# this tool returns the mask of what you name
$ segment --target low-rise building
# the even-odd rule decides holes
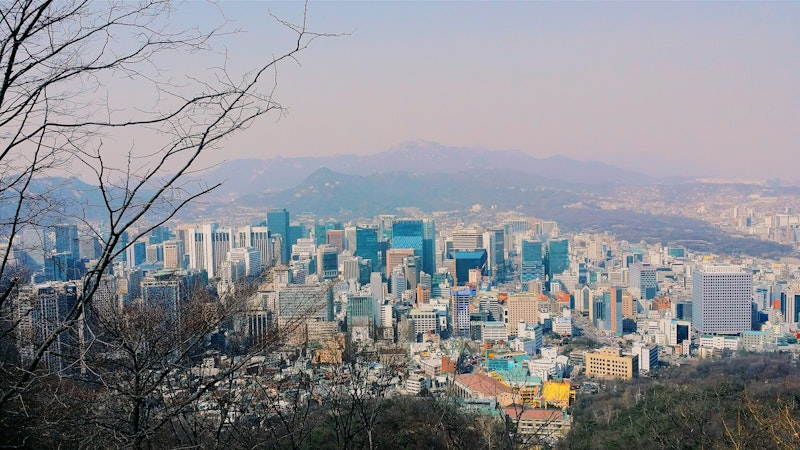
[[[463,374],[457,376],[454,383],[454,389],[456,396],[467,399],[495,399],[501,407],[505,407],[515,403],[516,396],[513,392],[512,388],[491,377],[484,374]]]
[[[606,347],[585,354],[586,375],[589,376],[595,375],[595,376],[625,379],[632,379],[638,372],[638,357],[635,355],[623,355],[621,349]]]
[[[700,338],[700,347],[722,350],[726,349],[734,351],[739,348],[740,340],[739,336],[725,335],[702,335]]]
[[[571,428],[572,418],[564,411],[556,409],[523,409],[519,407],[508,407],[503,409],[503,413],[509,423],[515,426],[516,432],[523,435],[535,435],[548,442],[553,442],[566,435]]]

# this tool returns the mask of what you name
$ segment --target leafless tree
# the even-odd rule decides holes
[[[231,135],[250,126],[261,116],[283,111],[274,97],[278,63],[290,62],[314,40],[324,35],[307,31],[305,21],[296,24],[276,19],[277,24],[295,33],[286,51],[257,62],[247,71],[235,74],[225,55],[215,54],[215,40],[226,32],[222,27],[210,30],[176,29],[170,19],[180,5],[160,0],[91,2],[87,0],[12,0],[0,6],[0,240],[0,345],[10,349],[29,311],[11,304],[26,281],[19,271],[18,254],[24,232],[40,231],[58,223],[75,223],[100,242],[100,256],[86,268],[74,300],[23,359],[4,351],[0,363],[0,413],[24,411],[26,394],[39,383],[43,360],[65,334],[83,331],[85,316],[113,263],[130,244],[170,220],[181,208],[219,186],[194,180],[202,155],[214,151]],[[121,352],[138,361],[142,350],[147,358],[173,359],[188,356],[199,342],[193,341],[229,311],[218,311],[185,337],[147,328],[150,308],[130,312],[127,323],[105,323],[103,336],[118,344],[110,364]],[[164,68],[164,62],[179,55],[220,56],[218,63],[201,71],[175,75]],[[82,191],[82,203],[65,194],[66,185],[41,182],[75,174],[87,176],[98,186],[97,195]],[[147,331],[149,340],[159,333],[172,344],[179,342],[178,350],[165,348],[150,340],[141,348],[134,333]],[[131,412],[129,436],[136,443],[149,438],[144,429],[137,429],[137,411]],[[168,380],[170,372],[162,372],[148,384]],[[150,104],[137,103],[126,93],[131,90]],[[127,139],[134,143],[122,151],[116,146]],[[125,154],[124,162],[117,164],[113,155]],[[130,387],[129,399],[143,396]],[[109,381],[107,374],[99,374],[101,383]],[[102,216],[102,226],[91,217]],[[154,384],[140,389],[157,390]],[[119,385],[136,380],[119,380]]]

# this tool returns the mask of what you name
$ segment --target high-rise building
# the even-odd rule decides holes
[[[227,259],[230,262],[243,264],[244,268],[244,275],[250,277],[259,275],[262,271],[261,258],[260,251],[253,247],[240,247],[232,249],[228,252]]]
[[[606,329],[617,335],[621,335],[623,332],[623,288],[618,286],[614,286],[609,289],[609,291],[603,294],[603,300],[604,318],[606,326]]]
[[[645,299],[649,300],[655,298],[657,291],[657,272],[656,267],[650,264],[637,262],[629,266],[629,279],[630,289],[633,295],[638,299]]]
[[[203,225],[204,244],[204,248],[206,267],[209,279],[217,277],[217,268],[222,262],[226,260],[228,252],[233,249],[234,232],[229,228],[225,229],[218,228],[216,223]]]
[[[539,233],[544,236],[556,236],[558,233],[558,226],[556,222],[552,221],[542,221],[537,224],[539,228]]]
[[[205,255],[205,237],[201,229],[190,228],[185,230],[179,230],[179,235],[183,235],[185,239],[185,251],[188,256],[188,268],[190,269],[199,271],[207,269]]]
[[[282,288],[278,294],[278,304],[279,316],[284,319],[293,320],[303,319],[307,320],[316,319],[327,321],[333,320],[333,292],[329,284],[318,284],[316,285],[288,285]]]
[[[183,301],[185,300],[187,293],[182,278],[175,276],[163,276],[157,275],[144,278],[141,283],[141,292],[142,298],[146,305],[153,307],[162,308],[165,313],[165,319],[169,322],[177,322],[182,320],[181,310]]]
[[[569,269],[570,264],[569,253],[569,241],[565,239],[552,239],[548,241],[545,258],[546,272],[548,276],[552,279],[553,276],[561,274]]]
[[[423,304],[430,303],[430,297],[431,293],[430,288],[425,286],[421,284],[418,284],[416,290],[416,298],[417,304]]]
[[[638,303],[634,297],[628,292],[624,292],[622,295],[622,312],[623,318],[633,318],[637,316],[638,310]]]
[[[372,294],[374,318],[375,323],[380,323],[380,309],[384,302],[384,291],[382,279],[380,272],[373,272],[370,277],[370,289]]]
[[[145,263],[146,259],[146,243],[141,240],[137,240],[129,245],[126,250],[127,256],[126,258],[128,267],[134,267]]]
[[[326,243],[331,246],[335,247],[339,253],[343,252],[345,247],[345,234],[344,230],[327,230],[326,233]]]
[[[432,276],[424,272],[420,272],[419,275],[419,284],[423,286],[428,289],[431,289],[432,285]]]
[[[392,232],[392,248],[401,249],[413,249],[415,255],[421,258],[422,270],[427,273],[431,273],[435,272],[435,222],[429,219],[422,220],[402,219],[393,221]]]
[[[508,235],[515,234],[524,233],[529,230],[529,223],[527,219],[508,219],[503,221],[503,226],[507,231]]]
[[[282,241],[280,250],[281,260],[280,262],[284,264],[288,264],[290,257],[291,245],[289,242],[289,229],[290,225],[289,216],[289,212],[285,209],[274,209],[267,212],[267,225],[269,232],[273,235],[277,234],[282,236],[283,240]]]
[[[509,295],[505,304],[506,325],[510,336],[516,336],[518,332],[518,324],[521,322],[531,325],[539,323],[539,314],[538,309],[539,305],[539,301],[536,295],[524,294],[517,294],[513,295]]]
[[[739,333],[751,329],[752,274],[745,271],[740,266],[728,265],[704,265],[696,268],[693,275],[692,316],[692,325],[699,333],[730,334]]]
[[[377,230],[373,228],[357,227],[355,231],[355,248],[353,250],[355,255],[371,261],[372,268],[373,272],[379,270],[380,264]]]
[[[54,225],[55,245],[55,253],[71,253],[73,261],[80,259],[78,230],[77,225],[71,224]]]
[[[270,246],[270,239],[268,227],[256,226],[247,226],[239,229],[236,246],[241,247],[252,247],[259,251],[261,267],[265,268],[271,266],[270,256],[272,253]]]
[[[481,230],[473,229],[467,229],[465,230],[457,230],[453,231],[452,240],[452,246],[453,250],[459,250],[470,251],[482,248],[484,248],[483,233]]]
[[[491,236],[490,241],[490,247],[489,257],[492,270],[492,274],[497,280],[502,281],[505,276],[505,231],[501,228],[487,230]]]
[[[375,323],[375,315],[373,298],[368,295],[348,295],[347,312],[346,319],[348,330],[352,330],[353,325],[359,322],[360,319],[366,322],[370,325]]]
[[[289,226],[288,235],[288,244],[289,248],[301,238],[310,238],[309,230],[305,226],[302,222],[298,224],[293,224]]]
[[[326,244],[317,247],[317,274],[321,279],[330,280],[338,278],[339,273],[338,250],[336,247]]]
[[[783,315],[785,322],[796,326],[800,321],[800,294],[793,290],[781,293],[782,300],[781,301],[781,312]]]
[[[385,272],[387,276],[392,272],[394,268],[403,264],[405,257],[411,255],[411,256],[415,255],[414,249],[409,248],[395,248],[387,250],[386,255],[386,263]]]
[[[431,219],[423,219],[423,253],[421,256],[421,267],[422,271],[430,274],[435,273],[437,269],[436,254],[436,237],[435,222]]]
[[[462,337],[470,337],[470,305],[474,295],[474,291],[466,287],[461,287],[452,290],[450,300],[450,310],[451,328],[453,336]]]
[[[344,228],[344,245],[343,250],[349,250],[354,253],[357,245],[357,237],[356,235],[357,231],[357,227],[353,226],[349,226]]]
[[[403,267],[404,275],[407,281],[407,288],[415,291],[418,284],[419,278],[419,268],[417,262],[419,258],[412,255],[407,255],[403,261]]]
[[[544,269],[543,246],[542,242],[538,240],[528,239],[523,239],[521,243],[521,282],[526,283],[530,281],[540,280],[544,280]]]
[[[34,357],[35,349],[46,339],[50,338],[64,323],[71,311],[76,306],[78,286],[74,283],[50,283],[31,286],[23,286],[16,295],[14,303],[19,320],[14,331],[17,333],[17,345],[20,358],[28,363]],[[77,332],[80,327],[72,325],[64,332],[57,333],[54,340],[41,359],[42,366],[52,373],[56,373],[76,368],[79,364],[74,364],[80,353],[81,333]]]
[[[390,278],[390,282],[392,298],[397,301],[401,300],[403,293],[407,290],[408,284],[404,271],[402,266],[397,266],[391,271]]]
[[[71,252],[65,252],[61,253],[56,253],[45,256],[44,263],[45,279],[48,281],[62,281],[75,280],[79,278],[79,274],[77,268],[75,267],[74,260]]]
[[[314,233],[314,239],[316,245],[326,244],[326,232],[330,230],[344,230],[342,223],[333,221],[329,221],[322,224],[315,224],[313,229]]]
[[[487,261],[487,254],[486,250],[481,248],[476,250],[468,251],[463,251],[455,250],[449,254],[450,259],[454,260],[455,264],[455,271],[454,275],[456,284],[466,284],[470,278],[470,270],[478,270],[481,275],[485,272]]]
[[[163,260],[163,248],[162,244],[150,244],[146,246],[146,256],[145,261],[147,264],[151,264],[156,263]]]

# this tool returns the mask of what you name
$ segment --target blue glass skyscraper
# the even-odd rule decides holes
[[[414,250],[414,255],[421,258],[422,266],[422,270],[429,274],[435,273],[435,225],[433,221],[428,219],[424,220],[401,219],[393,221],[392,234],[392,248],[408,248]]]
[[[538,240],[526,240],[522,240],[521,253],[521,282],[525,282],[544,279],[544,267],[542,242]]]
[[[275,209],[267,212],[267,224],[270,235],[278,234],[282,236],[281,259],[281,263],[288,264],[290,259],[291,247],[289,243],[290,236],[289,235],[289,212],[285,209]]]
[[[378,239],[377,229],[361,227],[356,227],[356,247],[354,255],[371,261],[371,266],[373,271],[380,267]]]
[[[552,279],[552,276],[561,274],[569,269],[570,262],[569,257],[569,241],[565,239],[553,239],[548,242],[546,253],[546,272]]]

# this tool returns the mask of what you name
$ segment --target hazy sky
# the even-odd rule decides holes
[[[678,171],[745,177],[777,177],[800,180],[800,63],[800,3],[682,2],[581,3],[571,2],[354,2],[311,2],[308,21],[311,30],[351,35],[317,41],[300,58],[303,67],[284,65],[279,69],[277,98],[290,110],[281,120],[266,119],[225,146],[227,158],[290,156],[378,152],[404,140],[425,139],[449,145],[522,150],[536,156],[562,155],[585,160],[600,160],[653,173]],[[245,32],[227,41],[234,62],[280,51],[289,44],[288,36],[280,34],[266,10],[291,20],[302,12],[302,3],[221,3],[226,16]]]

